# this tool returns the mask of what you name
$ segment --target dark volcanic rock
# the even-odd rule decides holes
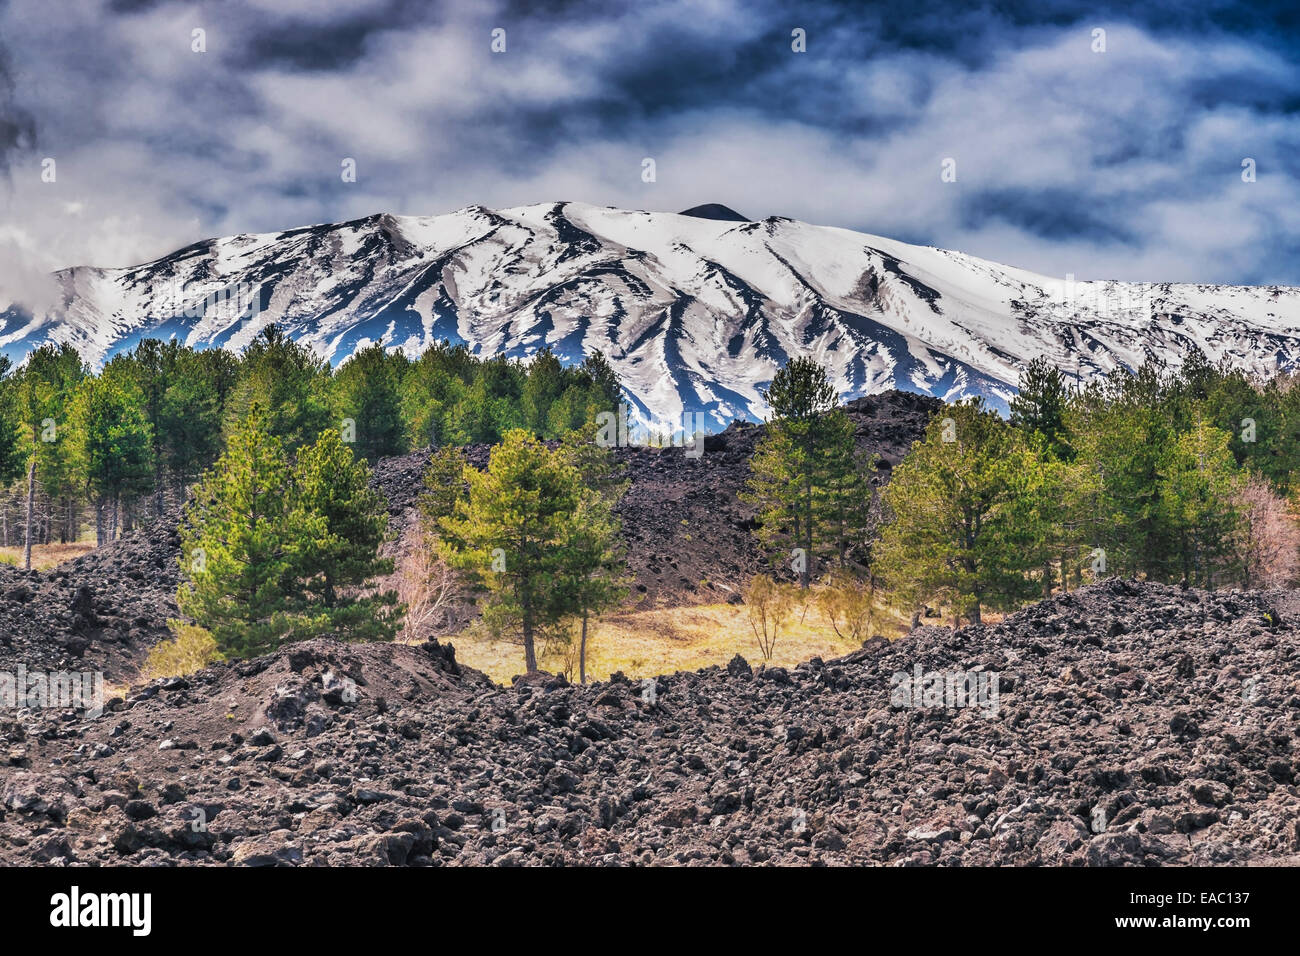
[[[180,578],[177,514],[173,512],[106,546],[48,570],[28,572],[0,563],[0,670],[11,672],[21,663],[29,671],[102,670],[110,685],[131,681],[149,648],[168,635],[166,620],[177,616],[175,594]]]
[[[501,688],[456,662],[448,646],[346,645],[322,639],[143,689],[95,722],[36,712],[0,724],[10,754],[22,751],[0,783],[0,863],[311,865],[742,864],[1052,865],[1295,864],[1300,671],[1294,594],[1195,591],[1114,580],[1034,605],[991,627],[921,627],[898,642],[869,646],[844,658],[755,671],[739,656],[727,667],[660,677],[652,700],[622,677],[580,688],[549,678]],[[891,700],[897,679],[922,670],[997,674],[998,708],[903,707]]]

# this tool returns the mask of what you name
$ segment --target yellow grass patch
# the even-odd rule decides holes
[[[37,569],[47,569],[89,553],[95,546],[93,541],[78,541],[65,544],[56,543],[45,545],[32,545],[32,568]],[[0,548],[0,561],[18,566],[22,566],[23,556],[23,547],[21,546]]]
[[[596,622],[588,644],[587,680],[604,680],[617,670],[634,679],[725,664],[738,652],[755,668],[763,661],[744,605],[717,604],[666,609],[613,613]],[[816,608],[811,604],[800,622],[798,611],[778,636],[770,664],[789,667],[817,656],[828,659],[851,653],[861,645],[838,638]],[[477,628],[446,638],[456,647],[457,660],[486,673],[497,683],[508,684],[512,676],[523,672],[523,651],[519,645],[492,638]],[[553,652],[540,654],[540,666],[549,672],[565,670],[565,656]],[[890,616],[884,636],[894,639],[907,631],[907,620]]]

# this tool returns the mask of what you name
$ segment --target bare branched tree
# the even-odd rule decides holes
[[[750,624],[764,660],[769,661],[780,632],[790,617],[797,602],[794,585],[776,581],[764,574],[754,575],[745,593],[745,602]]]
[[[439,556],[434,540],[421,530],[414,537],[414,541],[396,563],[396,588],[399,600],[406,608],[402,629],[397,639],[404,643],[420,643],[429,639],[446,626],[454,605],[457,583],[454,572]]]
[[[1242,585],[1246,587],[1279,587],[1291,585],[1300,573],[1300,528],[1289,512],[1288,503],[1272,490],[1267,480],[1252,474],[1243,484],[1235,503],[1243,518],[1236,540],[1236,549],[1240,565]]]

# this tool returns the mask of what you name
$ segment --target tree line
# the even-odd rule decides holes
[[[520,642],[528,672],[537,671],[539,643],[573,641],[582,680],[590,623],[627,596],[627,568],[616,506],[627,486],[610,451],[596,440],[595,415],[618,406],[622,388],[601,354],[567,368],[547,349],[529,363],[472,356],[463,346],[435,345],[414,360],[372,344],[335,369],[272,325],[239,356],[146,339],[93,375],[70,346],[43,345],[20,370],[0,361],[0,396],[9,426],[0,436],[0,477],[26,491],[29,553],[35,497],[92,509],[101,543],[132,522],[188,499],[182,518],[181,650],[197,659],[263,653],[286,641],[327,634],[355,640],[392,638],[402,627],[406,609],[384,582],[395,568],[380,550],[389,537],[387,503],[370,485],[369,464],[382,456],[431,445],[419,544],[494,633]],[[968,620],[1113,574],[1201,586],[1289,584],[1300,564],[1291,473],[1300,451],[1300,390],[1289,375],[1261,381],[1196,355],[1177,370],[1152,362],[1079,387],[1041,359],[1028,365],[1005,419],[976,398],[942,407],[881,491],[881,462],[858,451],[853,424],[822,368],[812,359],[792,359],[762,392],[772,410],[742,497],[757,510],[756,536],[776,572],[752,580],[746,592],[751,624],[766,658],[799,593],[817,586],[817,604],[837,634],[863,638],[874,628],[879,592],[917,619],[932,604]],[[494,444],[485,470],[470,467],[458,447],[476,440]]]
[[[380,547],[390,538],[386,501],[369,483],[369,469],[331,428],[293,454],[272,430],[270,415],[256,402],[229,437],[226,450],[195,487],[181,525],[183,581],[176,597],[184,619],[171,622],[175,636],[150,658],[155,672],[166,673],[167,661],[185,661],[196,667],[213,659],[246,657],[269,652],[283,643],[325,635],[344,640],[392,640],[410,609],[381,581],[395,570],[393,559],[380,557]],[[492,449],[486,470],[471,467],[457,446],[444,446],[433,454],[419,503],[423,521],[412,547],[435,555],[456,576],[450,586],[478,603],[484,623],[496,637],[517,640],[523,647],[526,672],[538,672],[538,643],[578,641],[577,677],[584,682],[590,621],[626,596],[626,562],[615,505],[626,488],[608,450],[594,443],[595,425],[568,431],[561,442],[545,443],[524,429],[513,429]],[[437,576],[430,562],[416,563],[420,580],[406,594],[415,599]]]
[[[239,356],[221,349],[197,350],[175,341],[144,339],[94,373],[71,345],[47,344],[35,350],[20,368],[0,357],[0,484],[9,489],[0,511],[5,544],[13,537],[24,543],[24,565],[30,568],[32,544],[76,540],[90,512],[99,545],[185,499],[185,489],[218,460],[229,438],[259,405],[266,429],[292,455],[331,428],[366,462],[425,446],[499,441],[516,427],[546,439],[557,438],[617,405],[623,396],[612,368],[598,351],[576,366],[566,366],[547,348],[527,363],[502,357],[479,358],[462,345],[437,343],[413,360],[378,343],[360,349],[336,368],[273,325],[265,328]],[[19,502],[20,513],[11,515],[11,504]]]
[[[306,349],[271,328],[235,362],[216,440],[221,451],[189,487],[180,527],[183,578],[176,597],[182,618],[169,622],[175,637],[154,650],[145,671],[158,675],[196,668],[210,661],[265,654],[286,642],[327,635],[342,640],[422,639],[410,614],[424,615],[428,591],[438,580],[458,598],[475,601],[493,634],[521,642],[528,673],[538,670],[538,644],[576,641],[578,677],[583,680],[591,619],[626,595],[624,554],[614,507],[626,488],[609,450],[596,444],[596,416],[618,405],[622,387],[599,352],[577,367],[563,367],[548,349],[528,363],[476,359],[461,348],[434,345],[415,363],[375,346],[361,350],[332,374]],[[491,429],[504,428],[484,472],[469,466],[458,445],[472,434],[440,427],[419,504],[422,522],[410,546],[423,560],[397,567],[382,549],[393,540],[386,499],[372,484],[368,459],[401,451],[427,433],[430,421],[452,420],[486,393]],[[441,404],[424,390],[447,377],[468,387],[458,399]],[[139,406],[141,449],[149,448],[148,403]],[[117,382],[116,373],[108,368],[93,382]],[[207,356],[169,345],[178,354]],[[425,396],[418,410],[411,395]]]
[[[853,461],[852,438],[823,370],[808,360],[793,360],[767,391],[773,418],[752,463],[747,499],[759,506],[757,537],[779,569],[788,560],[804,589],[818,574],[835,577],[831,605],[864,607],[861,594],[883,588],[892,603],[913,615],[913,624],[932,604],[947,607],[955,620],[979,622],[984,609],[1006,610],[1057,591],[1117,575],[1198,587],[1286,585],[1300,572],[1300,537],[1294,516],[1298,488],[1291,475],[1300,460],[1300,387],[1289,373],[1261,381],[1197,353],[1176,370],[1154,360],[1078,387],[1044,359],[1028,364],[1005,419],[977,398],[951,404],[936,412],[871,508],[866,463]],[[782,597],[767,584],[750,590],[769,607],[781,607]]]

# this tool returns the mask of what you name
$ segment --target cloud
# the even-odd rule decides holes
[[[8,173],[12,157],[34,145],[36,130],[34,118],[15,101],[14,83],[8,56],[4,47],[0,45],[0,173]]]
[[[1300,81],[1286,53],[1296,29],[1283,4],[1261,3],[1249,19],[1222,3],[1158,4],[1139,14],[1093,2],[975,6],[923,2],[893,9],[821,2],[788,9],[762,0],[514,3],[282,2],[79,4],[53,19],[41,0],[12,0],[0,13],[12,67],[0,73],[0,164],[22,116],[25,145],[39,128],[42,154],[58,159],[58,183],[41,183],[37,153],[9,148],[11,188],[0,199],[0,215],[26,269],[139,262],[209,235],[271,230],[386,211],[430,215],[476,202],[495,207],[562,198],[667,211],[718,201],[755,216],[780,214],[963,251],[1053,275],[1295,284],[1300,229]],[[658,182],[641,182],[641,160],[656,158]],[[507,53],[491,53],[491,30],[507,30]],[[0,262],[0,285],[11,284],[17,254]],[[342,159],[356,159],[358,182],[340,180]],[[807,31],[808,53],[791,51],[793,28]],[[1240,179],[1244,157],[1257,160],[1257,182]],[[956,159],[957,182],[939,179],[943,159]],[[206,29],[207,53],[191,51],[194,28]],[[1107,30],[1106,53],[1091,49],[1095,27]]]

